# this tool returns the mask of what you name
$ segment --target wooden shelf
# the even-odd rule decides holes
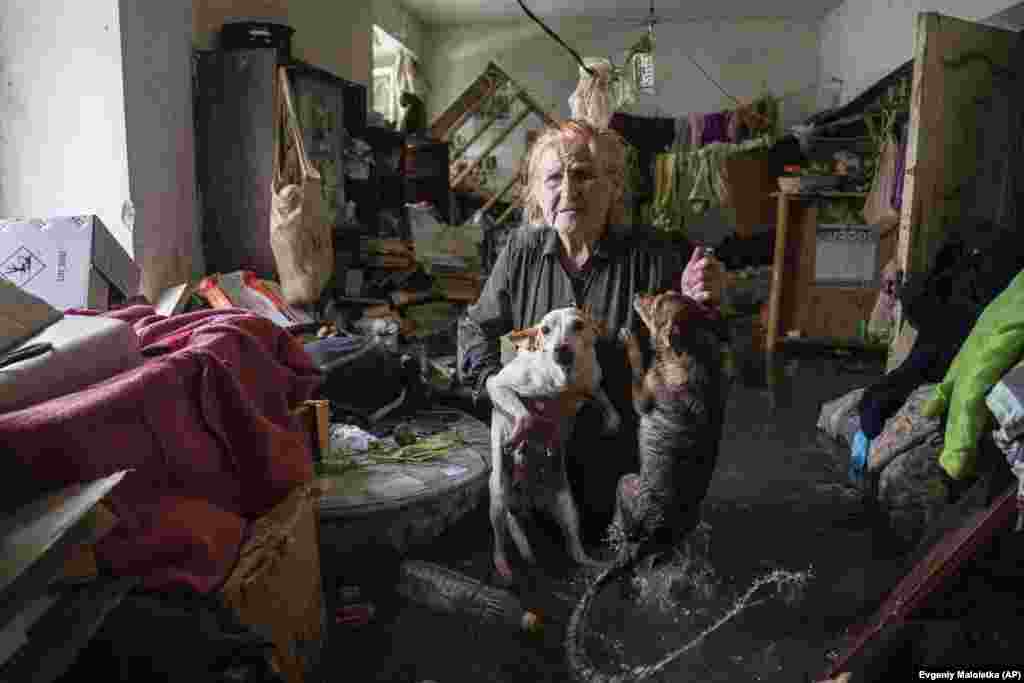
[[[776,348],[783,347],[822,348],[846,350],[885,354],[889,348],[886,344],[870,343],[858,338],[836,338],[824,337],[814,338],[792,337],[780,337],[776,343]]]
[[[874,285],[863,287],[815,283],[816,236],[818,210],[812,203],[793,202],[793,199],[815,198],[822,195],[796,195],[788,193],[775,193],[778,202],[775,247],[769,305],[769,320],[765,335],[765,350],[770,354],[791,330],[799,330],[805,343],[829,344],[831,340],[857,339],[859,322],[869,318],[878,294],[878,287]],[[896,232],[887,231],[879,245],[878,258],[880,267],[892,258],[896,249]],[[855,193],[841,193],[840,196],[860,196]]]
[[[834,192],[824,191],[826,192],[804,193],[773,192],[770,196],[776,198],[783,197],[796,200],[805,199],[853,198],[867,198],[868,193],[852,192]]]

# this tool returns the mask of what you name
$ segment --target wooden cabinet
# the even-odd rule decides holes
[[[926,275],[947,233],[963,219],[1004,219],[997,214],[1008,161],[1007,133],[1015,124],[1011,96],[1020,83],[1013,80],[1024,65],[1014,62],[1014,50],[1019,34],[930,12],[918,14],[914,50],[913,83],[905,175],[897,254],[898,265],[908,280]],[[898,366],[908,353],[916,336],[912,327],[899,320],[899,329],[889,353],[889,369]]]
[[[776,193],[777,219],[771,293],[769,299],[769,318],[765,336],[765,350],[774,351],[780,339],[791,330],[798,330],[802,339],[847,343],[857,338],[859,323],[869,318],[879,292],[878,282],[868,286],[841,286],[816,281],[818,222],[817,203],[822,201],[859,200],[864,196],[853,193],[834,193],[828,196],[784,193]],[[876,260],[879,270],[895,253],[896,229],[890,229],[879,236]]]

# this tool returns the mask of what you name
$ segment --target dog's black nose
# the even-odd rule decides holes
[[[571,347],[565,345],[554,348],[554,360],[561,365],[571,365],[574,359],[574,353]]]

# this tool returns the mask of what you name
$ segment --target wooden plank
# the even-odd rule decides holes
[[[898,236],[898,226],[894,226],[883,231],[880,236],[878,256],[880,272],[896,255]]]
[[[505,196],[508,192],[519,180],[518,174],[510,178],[508,181],[497,194],[493,195],[481,209],[481,212],[485,213],[490,210],[493,206]]]
[[[813,339],[825,338],[830,339],[850,339],[859,337],[859,323],[869,318],[878,294],[877,290],[864,288],[812,286],[807,289],[804,299],[804,322],[801,330],[806,337]]]
[[[775,191],[770,194],[771,197],[775,197],[786,196],[794,198],[804,198],[808,199],[819,198],[866,198],[869,194],[857,192],[825,191],[813,193],[792,193]]]
[[[484,102],[508,81],[508,77],[499,69],[493,68],[494,64],[489,64],[487,68],[463,93],[450,104],[446,110],[435,119],[431,126],[430,137],[437,140],[448,141],[451,133],[458,129],[467,118],[478,110]]]
[[[927,272],[948,230],[963,217],[965,209],[973,203],[968,196],[973,187],[973,178],[977,173],[981,139],[993,93],[1006,87],[1006,80],[1012,72],[1011,56],[1017,33],[928,12],[918,15],[915,39],[913,85],[897,256],[900,269],[911,279]],[[901,363],[908,349],[903,332],[903,321],[898,321],[900,351],[895,348],[889,359],[890,369]]]
[[[756,227],[774,222],[776,218],[776,204],[768,194],[772,187],[777,187],[777,173],[770,160],[762,155],[744,155],[726,159],[726,173],[736,215],[736,233],[739,238],[750,238]]]
[[[492,114],[484,123],[464,145],[454,152],[450,162],[453,163],[462,157],[493,125],[497,120],[497,116]]]
[[[816,204],[812,202],[790,200],[789,220],[784,260],[784,271],[787,275],[783,283],[780,306],[780,332],[784,337],[791,330],[798,330],[806,337],[815,327],[813,320],[815,313],[809,296],[814,279],[817,218],[818,213]]]
[[[769,298],[769,315],[768,326],[765,332],[765,350],[770,353],[774,351],[779,332],[780,317],[780,308],[785,271],[785,253],[790,201],[786,194],[778,194],[777,199],[777,215],[775,247],[773,261],[772,283]]]
[[[978,127],[985,115],[985,106],[994,90],[1005,86],[1006,74],[1011,73],[1011,53],[1018,34],[929,12],[919,14],[915,50],[914,85],[912,97],[904,190],[904,200],[900,226],[900,264],[909,275],[927,272],[950,225],[962,218],[968,181],[978,170],[979,144]]]
[[[505,140],[508,136],[532,111],[530,108],[524,108],[514,121],[507,126],[500,134],[495,137],[484,151],[461,171],[450,183],[452,187],[457,187],[465,177],[472,173],[482,160],[488,156],[493,150]]]

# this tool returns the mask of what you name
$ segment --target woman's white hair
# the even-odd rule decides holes
[[[625,143],[619,134],[610,129],[598,129],[582,121],[570,119],[553,126],[548,126],[536,139],[527,155],[522,181],[526,222],[533,224],[542,224],[544,220],[542,207],[535,193],[536,184],[540,181],[540,161],[546,149],[559,145],[574,146],[585,145],[590,151],[601,177],[612,197],[605,225],[623,224],[625,217],[625,178],[626,156]]]

